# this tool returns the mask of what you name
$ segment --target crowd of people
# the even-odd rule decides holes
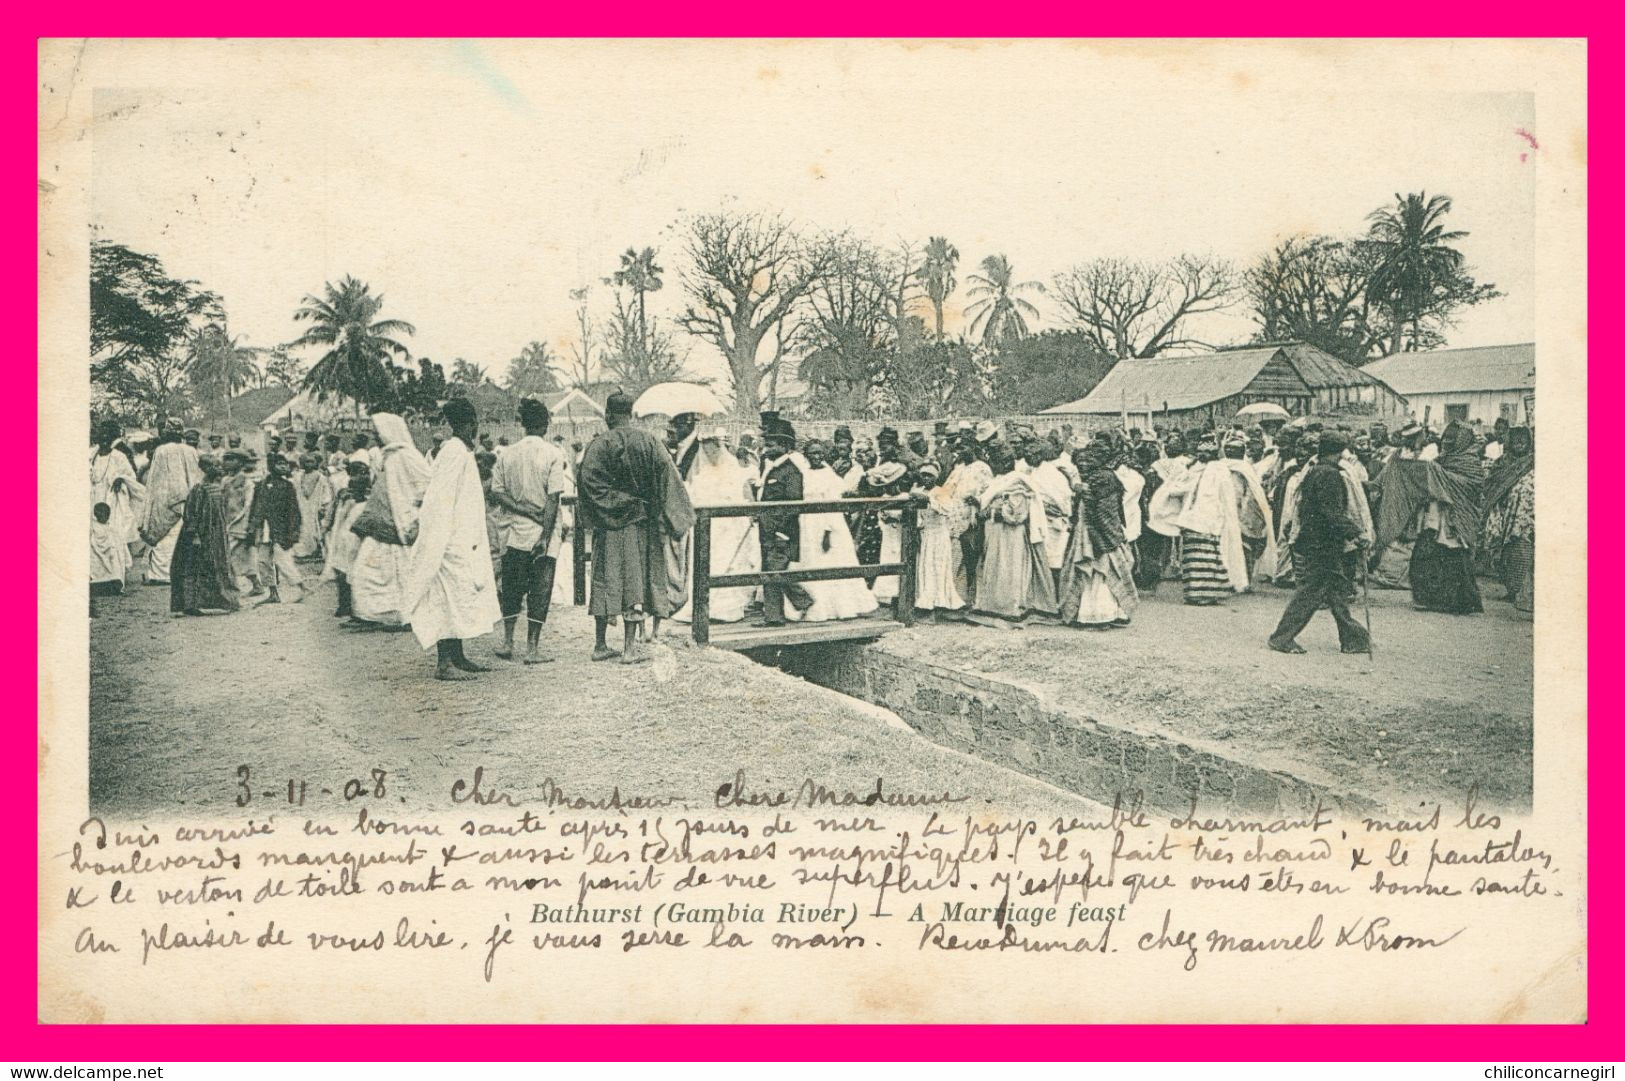
[[[705,619],[780,624],[857,618],[907,602],[938,620],[1047,621],[1104,631],[1129,627],[1141,596],[1177,581],[1186,605],[1213,606],[1264,581],[1295,590],[1267,645],[1284,653],[1303,653],[1295,638],[1320,609],[1330,609],[1345,653],[1370,649],[1366,628],[1350,612],[1358,586],[1411,590],[1416,608],[1463,615],[1482,611],[1478,576],[1498,578],[1518,610],[1533,611],[1534,486],[1532,430],[1499,422],[1487,440],[1472,424],[1336,427],[1308,418],[1243,427],[1112,429],[1086,433],[986,420],[936,423],[930,432],[883,427],[872,442],[838,425],[830,438],[798,438],[793,421],[764,412],[759,432],[740,435],[693,413],[673,417],[663,436],[632,419],[632,399],[618,392],[606,403],[606,431],[584,448],[550,435],[547,407],[532,398],[519,402],[520,440],[491,440],[466,399],[448,401],[427,454],[398,415],[374,413],[371,433],[267,437],[265,462],[239,439],[161,425],[156,440],[131,444],[114,424],[98,427],[91,457],[91,599],[122,591],[131,579],[168,586],[174,616],[235,612],[242,604],[301,603],[315,568],[337,588],[336,616],[355,631],[409,631],[435,652],[438,679],[469,679],[488,668],[468,657],[463,641],[503,628],[497,659],[545,663],[541,638],[572,529],[591,542],[592,659],[640,663],[663,622],[696,619],[691,593],[694,507],[770,503],[759,514],[710,518],[710,576],[856,568],[855,575],[711,588]],[[917,521],[913,590],[899,588],[907,518]],[[780,503],[850,501],[852,508],[804,512]],[[522,658],[516,631],[522,614],[527,626]],[[618,650],[607,639],[615,624],[623,628]]]

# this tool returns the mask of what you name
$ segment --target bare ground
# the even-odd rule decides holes
[[[1130,628],[1101,632],[1036,624],[1013,628],[934,624],[884,638],[878,648],[1036,690],[1060,708],[1107,723],[1216,743],[1229,755],[1269,768],[1314,772],[1395,806],[1421,798],[1458,800],[1476,784],[1482,805],[1522,809],[1532,801],[1533,623],[1499,598],[1501,588],[1481,580],[1486,612],[1471,617],[1413,611],[1408,591],[1371,592],[1375,656],[1340,654],[1331,616],[1321,612],[1298,640],[1309,653],[1291,656],[1269,651],[1264,643],[1286,603],[1288,592],[1267,585],[1212,609],[1183,606],[1177,581],[1142,601]]]
[[[885,793],[956,793],[1014,808],[1099,810],[1089,801],[936,745],[888,722],[874,709],[724,651],[691,649],[676,626],[653,664],[590,663],[591,624],[584,611],[557,604],[543,641],[555,662],[531,667],[492,658],[498,634],[471,642],[469,656],[496,668],[472,683],[440,684],[431,678],[432,660],[410,634],[358,633],[339,628],[332,586],[318,586],[302,604],[271,606],[220,616],[169,618],[167,588],[134,586],[123,598],[101,600],[91,629],[90,796],[96,813],[128,816],[236,811],[236,796],[252,793],[244,813],[288,811],[288,781],[306,781],[304,811],[344,810],[343,784],[385,769],[389,793],[413,811],[448,806],[452,783],[484,767],[483,785],[534,805],[551,779],[569,797],[675,796],[696,808],[710,807],[717,788],[744,770],[747,791],[794,791],[805,780],[866,796],[883,777]],[[251,769],[248,789],[237,784],[242,764]]]

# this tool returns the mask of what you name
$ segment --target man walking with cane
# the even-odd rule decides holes
[[[1296,531],[1289,540],[1304,569],[1297,588],[1268,643],[1272,650],[1293,655],[1306,652],[1295,639],[1322,606],[1330,609],[1337,626],[1342,653],[1369,653],[1371,636],[1350,613],[1347,598],[1352,591],[1344,552],[1360,544],[1361,530],[1349,506],[1348,491],[1338,461],[1348,444],[1340,432],[1323,431],[1317,458],[1303,478],[1297,494]]]

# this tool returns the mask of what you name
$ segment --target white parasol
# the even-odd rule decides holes
[[[664,382],[651,387],[638,397],[633,407],[633,414],[640,417],[654,415],[674,416],[685,413],[693,413],[708,416],[724,413],[724,408],[710,389],[700,384],[685,382]]]
[[[1268,402],[1257,402],[1243,407],[1236,413],[1236,417],[1271,417],[1283,419],[1291,418],[1289,411],[1277,404]]]

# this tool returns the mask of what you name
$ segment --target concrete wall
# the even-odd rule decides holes
[[[1341,790],[1327,778],[1292,775],[1236,759],[1233,748],[1215,749],[1072,714],[1045,702],[1023,688],[886,652],[883,642],[877,645],[833,644],[780,650],[770,661],[790,673],[895,712],[917,732],[944,746],[967,752],[1108,805],[1121,794],[1126,805],[1139,792],[1147,809],[1168,813],[1189,812],[1193,796],[1204,813],[1241,812],[1265,815],[1296,815],[1312,811],[1318,800],[1330,809],[1365,814],[1379,809],[1376,801]]]

